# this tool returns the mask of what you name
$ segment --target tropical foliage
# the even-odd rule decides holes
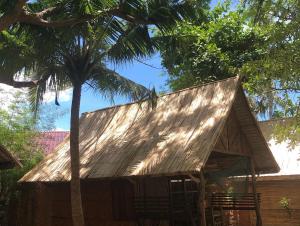
[[[24,102],[24,95],[20,93],[17,93],[11,102],[4,109],[2,105],[0,112],[0,144],[5,146],[10,151],[18,158],[19,158],[23,166],[22,168],[18,168],[0,171],[0,200],[2,204],[7,205],[18,196],[17,189],[17,181],[27,172],[42,159],[42,154],[36,142],[36,139],[38,135],[37,129],[39,123],[33,115],[29,105]]]
[[[263,110],[268,108],[269,117],[273,118],[284,117],[292,117],[294,122],[278,129],[278,134],[280,139],[290,138],[294,142],[300,133],[300,79],[300,59],[299,55],[300,49],[300,13],[299,15],[300,5],[298,0],[289,0],[287,1],[264,1],[260,8],[259,14],[256,19],[258,25],[269,31],[269,37],[264,46],[265,52],[264,57],[259,60],[249,62],[243,66],[243,73],[247,75],[248,80],[245,86],[250,94],[256,97],[256,105]],[[254,14],[251,3],[249,14]]]
[[[189,86],[211,81],[222,79],[236,75],[246,62],[252,61],[260,58],[264,51],[261,47],[261,44],[264,43],[267,37],[267,32],[257,26],[253,26],[241,9],[234,11],[229,11],[230,3],[219,5],[212,10],[207,12],[207,21],[200,23],[195,23],[188,21],[179,24],[170,34],[169,42],[163,43],[161,54],[163,59],[163,64],[167,69],[170,76],[169,84],[173,90],[181,89]]]
[[[229,10],[229,3],[220,4],[212,10],[207,11],[207,20],[201,23],[193,21],[186,21],[178,24],[176,28],[170,34],[169,42],[163,43],[161,53],[163,60],[163,65],[169,73],[169,86],[175,90],[205,82],[221,79],[240,74],[243,78],[243,83],[253,108],[260,119],[267,119],[279,117],[293,117],[295,122],[277,130],[278,138],[283,139],[288,137],[292,140],[299,135],[300,116],[299,109],[300,76],[299,72],[300,59],[298,55],[300,50],[299,40],[299,0],[289,1],[249,1],[243,6],[239,6],[233,10]]]
[[[79,115],[82,86],[86,85],[99,92],[106,97],[112,97],[117,94],[126,95],[135,99],[144,98],[150,93],[147,89],[121,76],[114,71],[107,68],[107,62],[111,62],[116,64],[129,62],[153,54],[158,47],[157,40],[151,37],[151,32],[155,27],[163,33],[171,29],[177,21],[193,15],[193,8],[190,1],[136,1],[89,1],[80,1],[83,5],[77,5],[78,1],[68,7],[74,10],[80,8],[83,13],[93,16],[93,19],[67,29],[42,28],[29,25],[15,26],[6,32],[17,40],[25,33],[25,39],[21,44],[29,48],[24,59],[18,58],[21,66],[18,71],[21,75],[32,80],[19,82],[14,80],[15,73],[7,74],[6,78],[10,79],[10,85],[32,87],[31,91],[33,103],[37,106],[43,100],[43,94],[48,91],[53,91],[57,93],[57,103],[60,90],[72,87],[73,93],[71,115],[70,145],[71,161],[71,197],[73,225],[84,226],[80,187],[79,168]],[[3,64],[6,68],[10,68],[6,57],[3,57]],[[36,5],[32,3],[32,10],[39,10],[38,5],[42,3],[38,1]],[[76,16],[76,11],[71,14]],[[11,46],[16,46],[14,41]],[[100,9],[101,15],[98,15]],[[20,48],[22,51],[26,48]]]
[[[36,1],[16,0],[12,1],[2,0],[0,3],[2,14],[0,12],[0,22],[11,16],[16,20],[12,26],[6,26],[5,29],[0,29],[0,50],[3,54],[0,61],[3,68],[1,72],[0,82],[17,87],[31,87],[36,85],[39,81],[33,81],[19,82],[14,72],[19,71],[32,62],[31,58],[33,53],[39,53],[43,55],[48,55],[38,49],[33,49],[31,41],[34,34],[30,28],[42,28],[46,29],[60,27],[62,21],[68,22],[64,26],[74,27],[77,24],[86,24],[86,21],[95,23],[104,30],[107,25],[107,30],[111,36],[110,42],[115,42],[121,36],[125,37],[129,35],[133,36],[133,31],[142,35],[147,35],[149,26],[153,29],[156,26],[159,30],[164,31],[175,25],[177,21],[187,17],[193,17],[194,1],[159,1],[153,0],[149,1],[137,0],[121,1],[113,0],[101,1],[97,0],[89,1],[80,0],[68,1]],[[28,17],[33,17],[43,22],[41,23],[33,23],[19,20],[14,10],[17,6]],[[11,63],[7,61],[10,49],[17,64]],[[133,50],[137,45],[132,44],[128,52]],[[49,47],[43,49],[46,53]],[[19,29],[20,26],[27,29]]]

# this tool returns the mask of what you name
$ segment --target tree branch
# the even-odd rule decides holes
[[[138,24],[142,24],[146,25],[153,24],[155,23],[150,21],[152,20],[146,20],[143,18],[139,17],[135,17],[124,12],[119,8],[110,9],[102,11],[99,14],[95,15],[86,15],[82,16],[79,18],[73,18],[62,20],[55,21],[51,21],[43,19],[43,17],[47,14],[52,12],[57,9],[56,7],[53,7],[46,9],[38,13],[32,14],[25,11],[23,13],[20,17],[19,22],[30,24],[38,25],[46,27],[62,27],[71,26],[88,21],[94,19],[103,15],[109,16],[113,16],[118,17],[131,23]]]
[[[53,12],[54,11],[58,9],[57,7],[49,7],[51,8],[47,8],[37,13],[35,13],[35,15],[41,18],[46,15]]]
[[[0,18],[0,31],[1,31],[18,22],[29,24],[37,25],[47,27],[62,27],[71,26],[91,20],[104,15],[109,16],[114,16],[127,21],[128,22],[136,24],[141,24],[146,25],[155,24],[155,21],[152,19],[147,19],[140,17],[135,16],[128,14],[118,7],[112,9],[104,10],[95,15],[85,15],[78,18],[72,18],[54,21],[49,20],[42,18],[45,16],[54,11],[58,9],[58,6],[50,7],[43,10],[37,13],[31,13],[26,10],[26,2],[29,0],[19,0],[16,5],[14,9]]]
[[[149,67],[160,70],[164,70],[163,69],[162,67],[157,67],[142,61],[143,60],[137,59],[139,58],[134,58],[136,61]]]
[[[32,88],[38,85],[39,84],[39,80],[31,81],[15,81],[15,79],[12,83],[12,86],[15,88]]]
[[[289,91],[300,92],[300,88],[292,87],[286,87],[282,88],[272,87],[271,89],[274,91]]]
[[[19,22],[28,24],[37,25],[45,27],[50,27],[57,28],[62,27],[71,26],[88,21],[89,20],[96,18],[96,16],[92,15],[86,15],[82,17],[78,18],[72,18],[63,20],[53,21],[49,21],[44,19],[36,14],[31,14],[25,13],[27,14],[24,14],[20,17]]]
[[[10,77],[12,76],[0,76],[0,83],[5,84],[11,86],[15,88],[31,88],[37,86],[39,84],[39,80],[29,81],[17,81],[12,78]]]
[[[0,75],[0,83],[5,84],[11,86],[15,88],[31,88],[35,87],[48,80],[49,78],[49,76],[44,76],[40,78],[35,80],[26,81],[21,81],[15,80],[13,75]]]
[[[75,25],[95,18],[98,16],[92,15],[86,15],[79,18],[74,18],[66,19],[58,21],[50,21],[43,18],[45,16],[59,8],[57,6],[53,7],[50,7],[41,11],[37,13],[31,13],[26,10],[26,2],[29,0],[19,0],[16,4],[15,8],[11,11],[0,18],[0,31],[7,29],[10,26],[18,22],[29,24],[37,25],[45,27],[62,27]]]
[[[0,18],[0,31],[1,31],[7,28],[13,24],[17,22],[18,22],[19,15],[21,14],[24,9],[25,3],[26,5],[27,0],[18,0],[16,4],[14,9],[12,11],[7,14],[5,14],[1,17]]]

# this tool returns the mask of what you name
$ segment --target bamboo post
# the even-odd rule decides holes
[[[262,226],[262,220],[260,210],[260,206],[257,194],[256,183],[256,178],[255,167],[254,162],[252,156],[250,159],[250,165],[252,180],[252,190],[254,198],[255,203],[256,219],[256,226]]]
[[[205,179],[202,171],[200,174],[200,183],[198,183],[199,195],[199,201],[200,217],[200,222],[199,226],[206,226],[206,222],[205,205]]]
[[[169,216],[170,226],[173,226],[174,225],[173,214],[173,204],[172,189],[172,183],[170,178],[168,179],[169,187]]]

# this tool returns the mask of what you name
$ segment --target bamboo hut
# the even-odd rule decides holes
[[[80,151],[82,191],[83,205],[86,225],[91,226],[99,225],[104,226],[163,225],[177,226],[198,225],[224,225],[223,210],[240,209],[255,212],[257,225],[262,225],[259,195],[256,190],[256,174],[279,172],[279,168],[250,109],[238,77],[228,79],[164,95],[158,98],[153,106],[153,101],[144,101],[107,108],[83,114],[80,120]],[[69,142],[67,138],[60,146],[20,180],[23,196],[20,217],[23,225],[34,226],[71,225],[71,216],[69,186],[70,174]],[[248,194],[236,195],[223,193],[210,182],[221,174],[225,177],[251,174],[252,189]]]
[[[273,136],[277,126],[282,125],[280,126],[290,123],[294,123],[293,119],[280,119],[276,120],[272,120],[260,122],[260,127],[281,170],[277,173],[262,175],[257,178],[257,190],[261,195],[261,213],[265,226],[300,226],[300,145],[298,142],[294,145],[290,145],[290,141],[286,140],[279,142]],[[239,223],[236,225],[243,226],[255,225],[255,216],[249,212],[247,213],[237,213],[237,217],[239,218]],[[295,139],[299,141],[299,137]]]
[[[0,170],[5,169],[9,169],[18,166],[19,166],[20,168],[21,164],[4,146],[0,145]]]

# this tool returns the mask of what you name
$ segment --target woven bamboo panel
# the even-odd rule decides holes
[[[299,178],[290,180],[286,179],[281,181],[277,180],[269,180],[257,181],[257,190],[261,195],[261,212],[263,224],[265,226],[300,226],[300,182]],[[240,211],[238,213],[240,221],[240,226],[255,226],[256,224],[255,218],[256,220],[255,212],[244,212]],[[285,209],[279,202],[285,197],[289,202],[289,210]],[[251,223],[244,223],[249,221],[250,219]],[[279,177],[285,177],[283,176],[276,176]]]

